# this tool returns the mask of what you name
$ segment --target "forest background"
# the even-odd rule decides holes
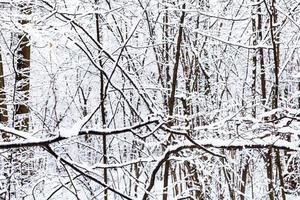
[[[300,194],[300,164],[299,160],[300,114],[300,0],[68,0],[0,0],[0,7],[0,150],[0,199],[134,199],[229,199],[233,200],[258,199],[296,199]]]

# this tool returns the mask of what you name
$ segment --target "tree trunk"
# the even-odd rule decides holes
[[[276,32],[278,20],[278,15],[276,7],[276,0],[272,0],[271,8],[270,23],[271,40],[273,48],[274,68],[274,80],[275,78],[272,94],[273,94],[272,99],[272,108],[274,109],[278,108],[279,90],[279,70],[280,66],[279,37],[279,32]],[[279,150],[275,150],[275,163],[277,167],[278,171],[280,184],[281,192],[281,199],[285,200],[286,199],[284,190],[284,186],[283,173],[281,164],[280,159],[280,154]],[[275,114],[271,117],[276,120],[276,118]]]
[[[29,102],[30,80],[30,44],[28,35],[24,30],[23,33],[19,33],[17,36],[18,40],[18,44],[16,53],[14,55],[16,59],[13,60],[13,63],[15,71],[15,80],[13,100],[14,104],[13,121],[13,127],[17,130],[25,131],[25,132],[29,130],[30,122],[29,113],[30,115]],[[21,178],[15,181],[19,181],[21,186],[23,186],[26,179],[33,174],[33,171],[28,170],[28,166],[32,164],[30,160],[34,155],[28,152],[25,154],[27,157],[26,162],[21,163],[21,165],[17,168],[10,168],[11,173],[19,173]],[[31,6],[24,4],[19,5],[20,11],[24,18],[18,22],[24,27],[25,27],[30,22],[25,18],[31,14]],[[15,162],[20,162],[17,157],[22,153],[28,150],[25,148],[21,148],[23,149],[12,150],[8,159],[12,164]],[[18,193],[16,186],[12,189],[10,185],[9,192],[10,198]],[[22,197],[23,200],[26,197]]]
[[[29,39],[27,33],[19,34],[18,37],[19,41],[19,45],[16,57],[17,57],[15,78],[16,92],[20,97],[15,105],[14,127],[18,130],[29,131],[29,112],[30,112],[28,104],[30,84],[30,48]],[[31,14],[31,8],[24,6],[22,6],[21,12],[27,15]],[[19,22],[23,25],[26,25],[28,22],[28,20],[22,20]]]
[[[100,92],[101,118],[102,125],[105,129],[106,123],[106,117],[105,98],[106,97],[104,85],[105,84],[103,72],[101,70],[100,72]],[[103,163],[104,165],[108,163],[107,154],[107,139],[105,134],[104,133],[102,140],[102,145],[103,159]],[[101,29],[100,18],[99,14],[96,14],[96,26],[97,40],[100,44],[102,42],[101,39]],[[103,170],[103,175],[104,183],[106,184],[108,183],[108,179],[107,170],[105,167]],[[104,189],[104,194],[103,192],[104,198],[104,200],[108,200],[108,190],[106,189]],[[99,58],[99,65],[102,66],[101,60]],[[98,51],[100,57],[101,52],[102,51]],[[96,0],[95,3],[98,4],[98,0]]]
[[[175,62],[173,70],[173,75],[172,79],[171,92],[170,96],[168,100],[169,115],[172,116],[173,116],[174,109],[175,103],[175,97],[177,82],[177,78],[179,63],[180,55],[181,45],[183,34],[183,26],[185,15],[185,11],[183,10],[187,7],[185,6],[187,5],[183,4],[182,9],[183,9],[182,14],[180,18],[179,27],[179,31],[177,41],[175,58]],[[167,200],[168,196],[168,185],[169,175],[170,165],[170,161],[166,161],[163,178],[163,200]],[[170,124],[169,124],[170,126],[172,125]]]
[[[0,48],[0,123],[4,125],[6,125],[8,120],[7,106],[6,101],[5,85],[4,78],[4,70],[3,68],[2,53]],[[3,139],[6,139],[7,137],[7,135],[3,133],[2,135]]]

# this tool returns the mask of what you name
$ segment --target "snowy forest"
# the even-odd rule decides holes
[[[0,200],[58,200],[277,200],[300,200],[300,0],[0,0]]]

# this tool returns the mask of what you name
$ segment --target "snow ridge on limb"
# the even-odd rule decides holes
[[[0,149],[11,148],[27,147],[36,146],[41,146],[58,142],[69,138],[87,134],[92,135],[115,135],[129,132],[135,134],[132,130],[144,127],[151,124],[159,124],[158,129],[162,129],[177,135],[187,135],[187,132],[173,129],[162,126],[163,123],[159,123],[159,118],[152,117],[147,121],[138,123],[134,125],[126,127],[115,129],[111,129],[107,128],[103,129],[90,129],[82,130],[83,125],[90,119],[90,114],[74,124],[70,129],[65,129],[64,132],[60,132],[54,136],[47,138],[39,138],[31,136],[33,134],[26,132],[17,130],[12,128],[6,127],[0,124],[0,132],[4,132],[22,138],[23,140],[12,141],[8,142],[0,142]],[[195,140],[190,137],[183,141],[182,142],[190,146],[192,140],[192,144],[207,148],[211,147],[212,148],[236,149],[249,148],[267,148],[271,147],[281,149],[296,151],[300,150],[299,146],[300,144],[299,142],[291,142],[281,139],[280,140],[280,136],[272,136],[266,135],[265,137],[255,138],[243,138],[223,139],[211,138],[199,139]],[[293,129],[285,127],[286,128],[279,129],[280,132],[284,132],[287,128],[290,133]]]
[[[75,123],[74,123],[72,127],[68,129],[67,128],[63,128],[59,130],[59,135],[64,138],[70,138],[68,137],[78,136],[80,132],[84,126],[90,119],[93,114],[94,113],[90,114],[84,117],[80,120],[79,120]]]
[[[0,142],[0,149],[11,148],[29,147],[36,146],[42,146],[51,144],[73,137],[81,135],[88,135],[86,134],[95,135],[113,135],[125,133],[133,133],[132,130],[140,128],[152,124],[157,124],[160,120],[157,118],[152,118],[147,121],[135,124],[135,125],[117,129],[95,129],[81,130],[83,125],[87,121],[89,116],[88,116],[80,120],[73,125],[72,128],[64,130],[63,134],[55,134],[55,136],[43,139],[30,136],[33,134],[25,132],[16,130],[16,129],[5,127],[0,123],[0,132],[8,133],[22,138],[26,140],[20,140],[9,142]]]
[[[29,133],[24,131],[16,130],[17,129],[7,127],[0,123],[0,133],[3,132],[17,136],[22,138],[25,139],[33,141],[37,141],[38,139],[30,135],[33,135]]]

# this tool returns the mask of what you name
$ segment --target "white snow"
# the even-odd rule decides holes
[[[59,130],[59,134],[61,137],[68,138],[75,136],[77,136],[84,126],[88,121],[91,118],[92,114],[90,114],[84,117],[80,120],[79,119],[76,123],[75,122],[71,128],[62,128]]]

